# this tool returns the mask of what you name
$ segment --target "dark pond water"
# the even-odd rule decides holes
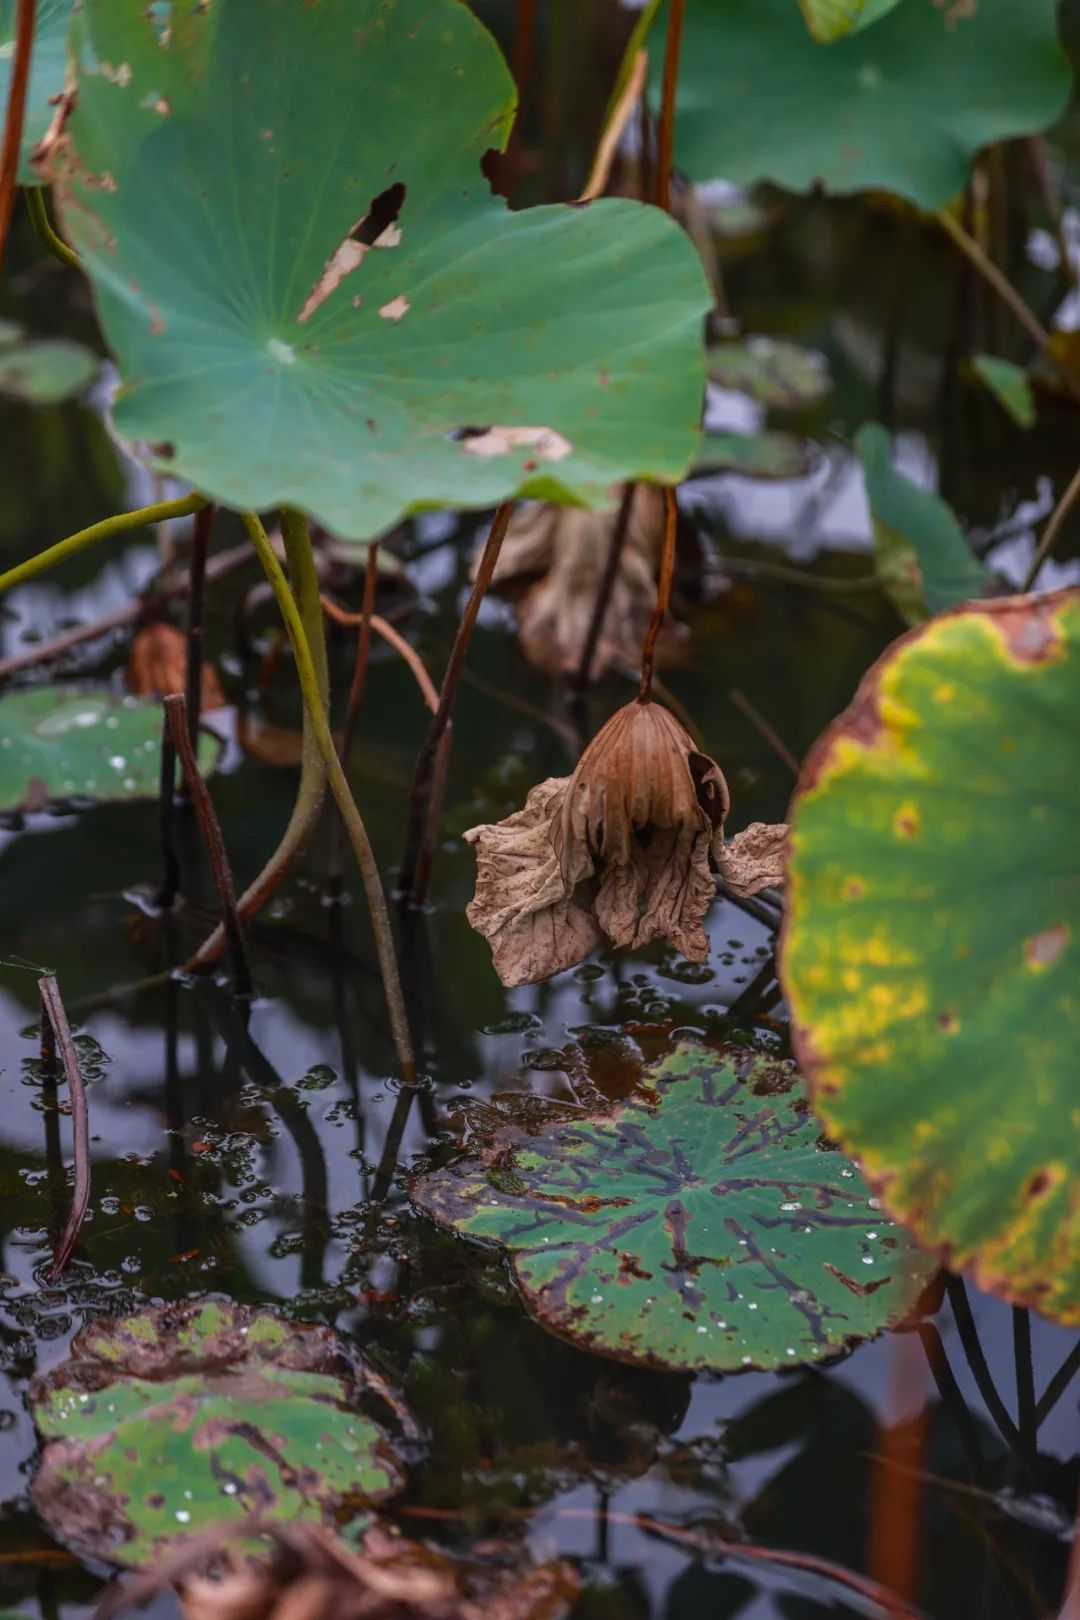
[[[540,988],[503,992],[463,914],[475,867],[459,833],[518,806],[533,781],[566,771],[579,745],[634,689],[613,675],[575,713],[563,689],[525,664],[506,604],[485,605],[460,700],[443,836],[430,909],[401,919],[401,954],[426,1085],[409,1109],[398,1090],[367,918],[351,876],[345,904],[328,905],[329,821],[304,866],[250,933],[259,997],[246,1018],[223,980],[186,984],[166,977],[206,931],[214,897],[193,824],[180,833],[185,909],[172,921],[149,918],[127,896],[160,873],[156,808],[148,804],[34,816],[0,834],[0,951],[54,967],[76,1026],[90,1087],[94,1193],[77,1259],[55,1287],[43,1280],[68,1197],[66,1099],[47,1094],[37,1068],[33,977],[0,969],[0,1604],[51,1617],[87,1612],[109,1575],[55,1546],[28,1503],[36,1443],[23,1401],[29,1375],[60,1360],[72,1333],[87,1317],[210,1290],[336,1324],[405,1390],[430,1439],[398,1522],[459,1544],[479,1534],[519,1535],[533,1555],[570,1554],[582,1564],[582,1615],[613,1620],[784,1620],[880,1612],[820,1572],[705,1554],[678,1531],[706,1530],[869,1570],[874,1502],[887,1519],[902,1470],[876,1461],[922,1413],[922,1606],[937,1620],[1056,1614],[1076,1512],[1079,1384],[1067,1384],[1037,1432],[1007,1444],[971,1370],[980,1357],[1011,1418],[1029,1373],[1009,1308],[970,1289],[970,1326],[943,1306],[932,1335],[883,1338],[819,1370],[695,1379],[636,1371],[574,1351],[526,1318],[500,1265],[416,1220],[401,1189],[404,1173],[479,1103],[515,1090],[587,1102],[622,1086],[679,1031],[785,1048],[784,1007],[767,995],[739,1002],[772,950],[767,927],[724,901],[712,908],[710,963],[694,968],[666,951],[604,955]],[[981,549],[1019,576],[1036,526],[1075,467],[1076,417],[1047,402],[1038,433],[1023,435],[964,381],[951,356],[976,333],[1005,354],[1015,340],[944,245],[908,217],[864,201],[830,205],[768,197],[758,226],[725,246],[729,298],[747,329],[786,334],[827,354],[835,386],[826,402],[781,424],[815,440],[813,471],[789,483],[713,477],[682,492],[703,537],[705,577],[684,611],[691,634],[686,662],[663,677],[729,775],[735,804],[731,826],[783,817],[792,775],[731,693],[741,694],[800,757],[900,626],[883,596],[834,588],[866,568],[870,529],[850,435],[871,416],[896,429],[903,468],[950,498]],[[0,543],[5,564],[151,491],[88,411],[36,412],[0,410]],[[518,171],[521,198],[570,195],[580,183],[626,22],[617,7],[541,7]],[[352,777],[387,875],[400,855],[403,802],[425,715],[403,666],[376,648]],[[11,596],[0,630],[3,655],[122,603],[155,572],[154,541],[143,537],[85,557]],[[385,598],[436,674],[444,664],[482,520],[433,515],[392,537],[414,588]],[[229,751],[213,792],[239,879],[251,876],[274,845],[290,809],[295,775]],[[247,646],[237,643],[233,615],[256,578],[250,571],[213,595],[209,641],[232,701],[294,728],[299,716],[286,669],[263,698],[254,689],[275,622],[265,599],[249,599]],[[94,333],[83,288],[38,251],[21,221],[2,308],[36,330]],[[1051,313],[1064,293],[1025,247],[1023,187],[1015,187],[1016,272],[1037,307]],[[1074,1349],[1075,1336],[1033,1319],[1030,1354],[1038,1393]],[[121,635],[72,658],[58,669],[115,678],[128,649]],[[716,396],[712,420],[752,428],[763,419],[747,402]],[[352,641],[332,643],[339,689],[349,681]],[[486,9],[510,46],[507,6]],[[809,583],[776,577],[778,564],[813,575]],[[222,520],[215,545],[239,539]]]

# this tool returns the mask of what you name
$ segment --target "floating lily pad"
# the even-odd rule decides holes
[[[62,94],[65,84],[67,27],[73,8],[72,0],[37,0],[33,50],[17,178],[21,185],[41,184],[30,163],[31,154],[50,126],[55,110],[52,99]],[[14,54],[17,0],[0,0],[0,108],[7,105]]]
[[[155,797],[159,792],[162,713],[160,704],[117,695],[105,689],[86,689],[75,686],[44,686],[9,692],[0,697],[0,811],[39,810],[52,801],[85,798],[111,801]],[[204,772],[211,770],[220,749],[216,740],[206,735],[200,738],[199,761]]]
[[[653,1070],[646,1089],[606,1113],[534,1127],[509,1126],[496,1130],[481,1152],[415,1180],[410,1191],[417,1205],[449,1228],[506,1249],[527,1307],[545,1327],[594,1352],[662,1368],[736,1370],[818,1360],[895,1322],[909,1311],[933,1266],[881,1213],[849,1160],[823,1141],[794,1066],[735,1047],[716,1053],[686,1041]]]
[[[10,322],[0,322],[0,395],[28,404],[43,406],[59,404],[79,393],[94,378],[98,365],[97,358],[84,346],[69,339],[30,339],[23,336],[21,328]]]
[[[1029,376],[1024,369],[1014,363],[986,354],[978,354],[971,360],[972,370],[1011,418],[1022,428],[1030,429],[1035,426],[1037,414],[1034,396]]]
[[[708,432],[704,436],[692,469],[693,476],[723,473],[731,473],[758,479],[783,480],[805,476],[812,468],[812,452],[808,441],[783,432],[766,429],[752,435],[729,431]]]
[[[124,385],[114,418],[124,435],[152,446],[153,462],[233,507],[300,506],[346,539],[376,535],[408,511],[447,505],[486,507],[515,493],[608,507],[612,484],[630,477],[675,482],[688,470],[698,439],[703,370],[700,323],[711,302],[702,268],[686,235],[658,210],[620,200],[511,212],[479,170],[486,150],[505,146],[514,113],[513,82],[492,38],[460,0],[322,0],[318,6],[262,0],[254,53],[250,12],[243,5],[194,6],[163,32],[141,0],[85,0],[72,23],[80,81],[59,190],[66,232],[84,260]]]
[[[768,407],[795,408],[816,403],[830,392],[831,383],[824,355],[786,339],[756,334],[717,345],[709,350],[707,358],[708,375],[717,385],[744,392]]]
[[[1080,591],[970,605],[934,620],[897,642],[867,675],[850,707],[820,741],[805,764],[793,809],[783,972],[801,1057],[821,1118],[858,1159],[892,1211],[955,1268],[971,1268],[980,1284],[1069,1323],[1080,1324],[1080,1136],[1077,1132],[1076,1054],[1080,1040],[1080,782],[1074,738],[1080,699]]]
[[[34,1421],[46,1444],[33,1489],[35,1504],[56,1534],[82,1554],[129,1566],[145,1565],[178,1539],[255,1513],[269,1522],[346,1519],[401,1489],[403,1474],[384,1429],[357,1409],[365,1388],[364,1369],[349,1358],[341,1340],[328,1328],[286,1322],[270,1313],[220,1302],[196,1301],[90,1325],[75,1337],[70,1359],[30,1388]]]
[[[874,423],[865,425],[856,436],[856,446],[862,463],[871,511],[878,568],[883,584],[905,621],[912,625],[962,601],[990,594],[995,590],[994,577],[974,555],[952,510],[939,496],[918,486],[893,469],[890,436],[881,425]]]
[[[823,49],[811,36],[794,0],[696,0],[687,11],[681,66],[676,143],[676,160],[697,180],[720,178],[745,183],[768,179],[798,192],[819,185],[840,193],[875,187],[895,192],[927,210],[943,206],[966,185],[974,153],[992,142],[1045,129],[1063,112],[1072,78],[1056,33],[1056,0],[985,0],[971,7],[905,0],[872,26]],[[654,38],[664,25],[666,7],[654,23]]]
[[[825,43],[832,42],[868,26],[884,17],[900,0],[798,0],[808,27],[815,40]]]

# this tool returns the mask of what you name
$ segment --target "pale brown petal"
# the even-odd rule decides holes
[[[787,824],[770,824],[755,822],[725,844],[721,836],[714,844],[713,857],[717,869],[733,892],[742,898],[751,897],[766,887],[780,887],[785,881],[789,828]]]
[[[588,910],[572,898],[577,883],[591,874],[591,861],[578,849],[565,876],[552,844],[552,824],[561,810],[569,779],[550,778],[532,789],[524,808],[500,823],[477,826],[464,835],[477,850],[477,884],[475,897],[467,909],[468,921],[491,943],[496,972],[507,987],[538,982],[582,961],[600,940],[599,928]]]

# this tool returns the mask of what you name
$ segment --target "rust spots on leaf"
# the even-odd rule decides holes
[[[1029,968],[1033,971],[1039,972],[1052,965],[1060,956],[1068,943],[1070,936],[1070,930],[1067,924],[1058,924],[1031,937],[1024,942],[1024,958]]]
[[[910,802],[906,802],[898,808],[893,817],[893,828],[897,837],[904,839],[910,839],[917,835],[921,827],[921,818],[917,807]]]
[[[948,1011],[944,1011],[938,1015],[937,1023],[942,1032],[950,1035],[958,1033],[961,1026],[959,1018],[953,1013]]]
[[[1045,1166],[1031,1175],[1024,1189],[1024,1198],[1027,1203],[1034,1203],[1044,1199],[1063,1184],[1068,1179],[1068,1172],[1065,1164],[1055,1162]]]

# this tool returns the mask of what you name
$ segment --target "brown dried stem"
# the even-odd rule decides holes
[[[656,205],[666,211],[670,210],[670,187],[673,162],[675,127],[675,105],[686,4],[686,0],[669,0],[668,22],[663,77],[661,110],[658,137],[658,157],[654,198]]]
[[[195,809],[204,843],[206,847],[222,914],[222,922],[233,961],[234,985],[237,995],[249,996],[253,989],[236,902],[235,888],[221,829],[209,792],[199,769],[187,722],[186,700],[183,694],[174,694],[163,699],[174,748],[179,759],[190,799]]]
[[[1062,495],[1046,526],[1021,589],[1025,593],[1031,590],[1044,563],[1053,551],[1065,523],[1080,495],[1080,469],[1078,469]]]
[[[643,647],[639,702],[651,701],[656,646],[668,609],[674,572],[677,524],[677,504],[674,490],[667,488],[665,492],[665,530],[656,605]]]
[[[438,706],[438,693],[424,663],[415,649],[388,620],[373,612],[370,617],[371,629],[390,645],[406,662],[415,679],[428,708],[434,713]],[[359,627],[363,614],[354,614],[343,609],[324,593],[320,599],[323,610],[334,622],[347,627]]]
[[[159,789],[159,823],[163,870],[162,884],[155,897],[155,905],[163,911],[173,908],[179,889],[180,874],[174,834],[174,807],[176,756],[169,717],[167,712],[164,717],[162,738]]]
[[[746,718],[762,738],[791,772],[797,777],[799,773],[799,764],[790,750],[776,731],[739,689],[734,688],[729,691],[729,698],[732,703]]]
[[[47,1280],[50,1284],[63,1273],[74,1251],[89,1203],[90,1189],[90,1155],[88,1110],[85,1088],[66,1015],[55,976],[47,973],[38,980],[44,1025],[46,1020],[51,1030],[54,1053],[58,1052],[69,1089],[73,1136],[74,1183],[70,1213],[57,1243]],[[46,1043],[43,1029],[42,1048],[45,1053]]]
[[[0,265],[3,260],[14,204],[19,155],[21,144],[35,28],[35,0],[17,0],[13,61],[0,156]]]
[[[414,769],[407,814],[406,838],[399,883],[414,905],[422,905],[426,891],[426,880],[421,884],[421,856],[425,872],[430,868],[432,840],[441,811],[441,794],[438,787],[440,750],[450,746],[443,739],[448,736],[461,675],[482,600],[491,582],[513,510],[513,502],[506,502],[497,508],[445,672],[437,706]]]
[[[190,552],[187,639],[187,657],[185,689],[189,735],[193,751],[197,748],[201,712],[204,653],[204,592],[209,544],[216,508],[209,502],[195,516]]]

